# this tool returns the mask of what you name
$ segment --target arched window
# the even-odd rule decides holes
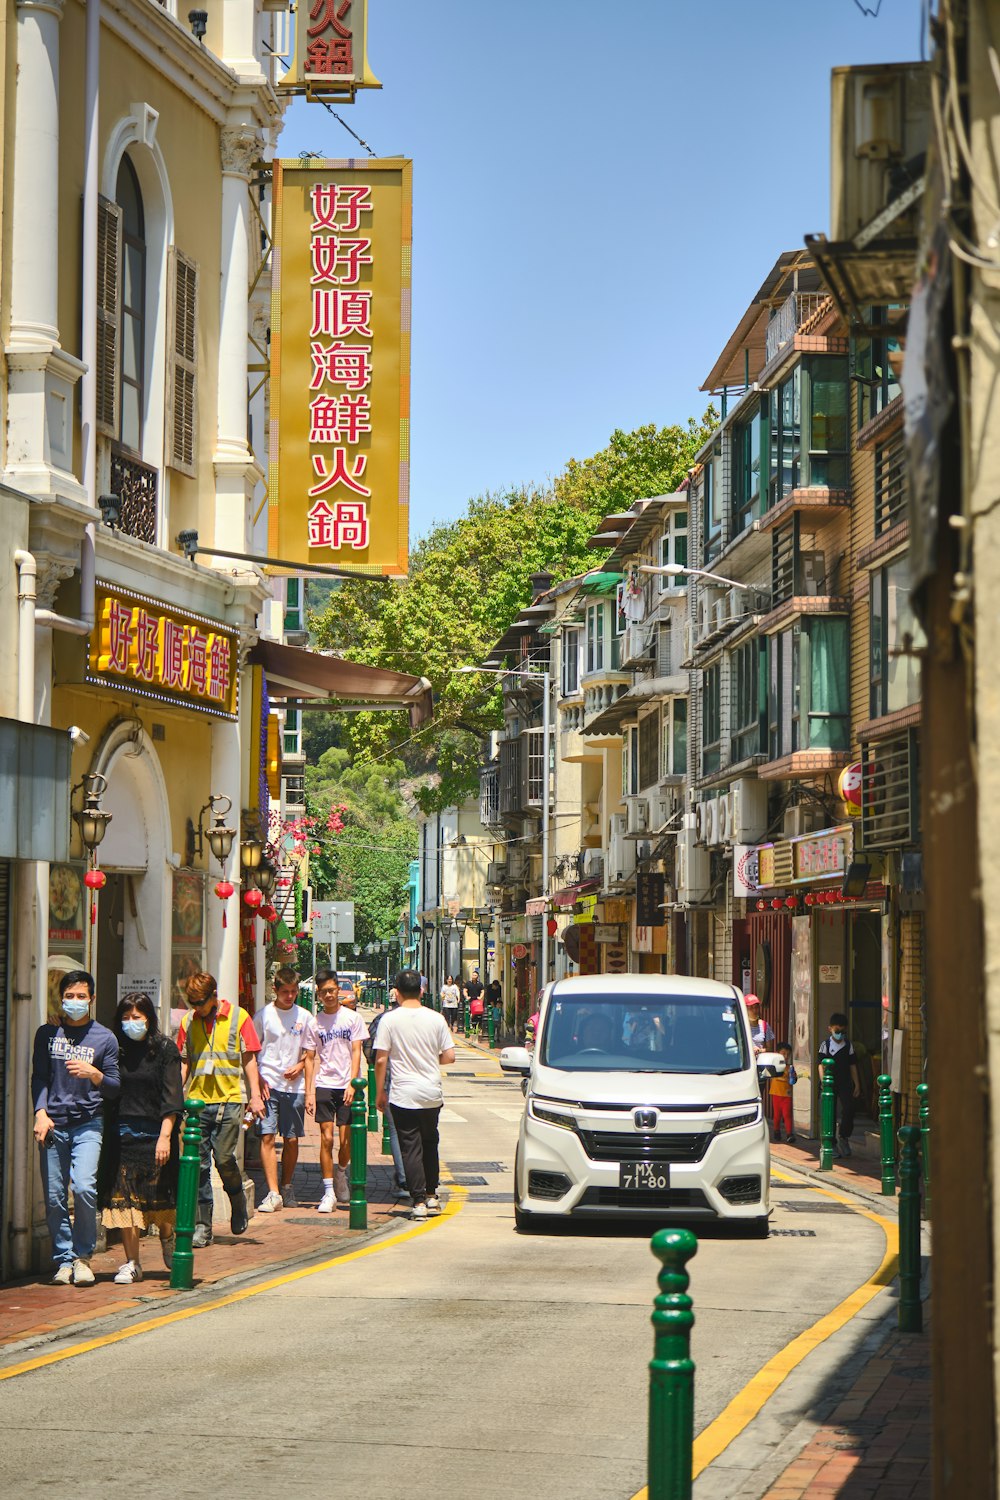
[[[129,157],[125,155],[122,159],[117,178],[115,198],[121,212],[122,248],[122,277],[119,435],[122,445],[137,454],[141,454],[145,405],[145,361],[146,247],[144,210],[138,178]]]

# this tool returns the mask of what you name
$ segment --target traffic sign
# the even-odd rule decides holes
[[[354,941],[354,920],[355,904],[351,902],[326,902],[314,901],[312,907],[312,936],[315,941],[332,944],[340,944]]]

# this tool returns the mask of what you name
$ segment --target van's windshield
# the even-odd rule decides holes
[[[743,1070],[749,1065],[745,1032],[735,998],[691,996],[658,998],[650,995],[580,996],[561,998],[556,995],[549,1002],[539,1041],[541,1063],[547,1067],[572,1071],[615,1071],[722,1075]]]

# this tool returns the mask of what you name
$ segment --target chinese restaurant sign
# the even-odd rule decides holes
[[[138,695],[176,703],[216,715],[235,718],[238,705],[238,632],[206,617],[178,612],[147,596],[128,594],[97,584],[95,626],[90,638],[87,681],[123,687]]]
[[[272,556],[308,574],[310,564],[336,564],[376,575],[405,575],[408,561],[411,163],[401,158],[382,158],[358,164],[353,161],[281,161],[274,164],[271,422],[268,550]]]
[[[299,0],[296,10],[296,41],[293,65],[280,88],[317,96],[331,95],[341,99],[351,99],[359,88],[381,88],[381,84],[373,75],[367,62],[367,0]]]

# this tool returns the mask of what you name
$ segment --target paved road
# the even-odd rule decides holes
[[[483,1056],[460,1053],[449,1082],[442,1130],[445,1154],[455,1178],[479,1177],[458,1214],[403,1242],[242,1301],[0,1384],[0,1491],[14,1500],[63,1492],[88,1500],[115,1486],[149,1497],[206,1496],[221,1500],[255,1494],[361,1494],[379,1500],[628,1500],[644,1482],[647,1375],[656,1266],[647,1233],[589,1227],[551,1236],[515,1234],[510,1201],[511,1169],[522,1095]],[[824,1202],[809,1186],[779,1185],[774,1226],[799,1232],[759,1242],[704,1238],[691,1268],[696,1311],[696,1425],[710,1421],[766,1360],[874,1272],[882,1257],[884,1240],[875,1223],[849,1211],[802,1212]]]

